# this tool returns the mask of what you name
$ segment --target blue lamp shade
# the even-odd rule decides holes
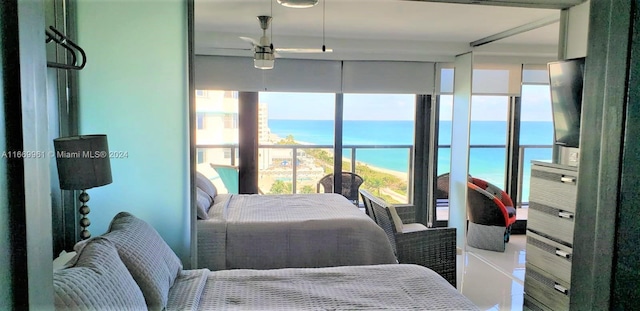
[[[106,185],[112,182],[107,136],[102,134],[84,135],[58,138],[54,139],[54,143],[60,188],[66,190],[83,190],[95,187]]]

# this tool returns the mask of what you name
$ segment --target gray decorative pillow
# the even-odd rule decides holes
[[[161,310],[166,307],[169,289],[182,269],[181,261],[153,227],[140,219],[126,212],[120,212],[115,216],[110,225],[107,233],[103,236],[114,243],[122,260],[142,291],[149,310]]]
[[[146,310],[147,308],[143,294],[133,278],[121,260],[113,243],[101,237],[96,237],[86,243],[72,260],[72,264],[66,268],[54,271],[53,275],[54,295],[55,310]]]
[[[200,219],[209,219],[208,212],[213,202],[213,199],[205,192],[201,189],[200,188],[196,188],[197,194],[197,217]]]
[[[196,187],[201,189],[208,194],[214,200],[217,194],[217,190],[215,186],[211,180],[201,173],[200,172],[196,172]]]

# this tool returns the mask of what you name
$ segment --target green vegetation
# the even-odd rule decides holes
[[[364,183],[361,188],[369,190],[377,196],[390,203],[400,203],[392,197],[382,192],[383,189],[387,189],[401,195],[406,197],[407,191],[407,182],[401,178],[394,175],[376,170],[370,167],[366,164],[357,163],[355,172],[364,178]],[[303,149],[303,151],[310,157],[314,159],[314,164],[323,168],[325,174],[333,173],[333,168],[334,158],[332,153],[324,149],[311,148],[307,149]],[[271,187],[269,193],[278,194],[283,194],[292,193],[292,183],[277,180]],[[301,145],[295,141],[294,135],[289,135],[275,143],[281,145]],[[309,185],[304,185],[297,193],[315,193],[316,189]],[[342,165],[347,171],[351,166],[351,161],[343,161]]]
[[[356,163],[356,173],[364,178],[364,184],[360,187],[371,191],[377,196],[382,198],[389,203],[400,203],[392,197],[381,192],[382,188],[387,188],[392,191],[406,196],[407,192],[407,182],[394,175],[376,170],[365,164]],[[333,164],[334,160],[333,155],[325,150],[319,149],[304,149],[305,153],[315,159],[315,164],[321,166],[326,174],[333,172]],[[351,161],[343,161],[342,166],[345,168],[351,168]],[[294,137],[286,137],[291,139],[292,141]]]
[[[275,144],[282,145],[296,145],[299,143],[295,142],[293,135],[288,135],[286,138],[282,139]]]
[[[293,188],[292,183],[286,182],[280,180],[276,180],[271,187],[269,191],[270,194],[291,194]],[[313,186],[309,185],[304,185],[304,186],[300,188],[297,192],[298,193],[307,194],[316,193],[316,189]]]
[[[293,193],[292,189],[293,191],[292,183],[287,183],[283,181],[279,180],[276,180],[272,185],[269,191],[269,193],[274,194],[289,194]]]
[[[325,174],[333,173],[333,157],[330,153],[325,150],[321,149],[304,149],[304,152],[315,159],[315,164],[321,166],[323,169]]]
[[[308,194],[315,193],[316,191],[317,190],[313,187],[309,185],[304,185],[306,186],[303,186],[299,192],[299,193]]]
[[[365,164],[356,164],[356,173],[364,177],[364,183],[362,188],[372,191],[377,196],[390,203],[400,203],[392,197],[381,193],[381,188],[387,188],[397,193],[406,195],[407,191],[407,183],[393,174],[384,173],[371,168]],[[350,162],[343,161],[343,167],[350,167]]]

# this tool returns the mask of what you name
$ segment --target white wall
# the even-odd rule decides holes
[[[589,24],[589,12],[590,2],[586,0],[586,2],[568,9],[568,16],[567,27],[565,35],[566,42],[565,51],[565,59],[583,57],[587,55],[588,26]]]
[[[99,0],[77,2],[78,43],[87,52],[87,65],[79,74],[80,134],[107,133],[110,150],[127,152],[127,158],[111,158],[113,183],[99,188],[89,189],[92,224],[89,228],[94,236],[105,232],[113,216],[120,211],[127,211],[146,221],[156,228],[185,264],[189,262],[190,246],[190,207],[187,53],[187,10],[185,1],[177,0],[149,1],[124,1]]]

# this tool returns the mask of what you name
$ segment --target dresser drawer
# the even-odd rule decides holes
[[[571,270],[572,248],[532,232],[528,230],[526,234],[527,235],[526,254],[526,262],[552,275],[556,278],[565,282],[570,283],[571,277]]]
[[[523,310],[526,311],[555,311],[551,309],[550,309],[543,304],[538,301],[534,298],[525,294],[524,297],[524,305]]]
[[[528,212],[527,229],[537,233],[542,233],[549,237],[553,238],[554,240],[561,241],[571,246],[573,241],[574,223],[574,213],[542,205],[534,202],[530,202]]]
[[[577,190],[576,186],[577,182],[577,172],[569,170],[533,165],[531,171],[530,190],[529,201],[561,210],[575,213],[576,199]]]
[[[559,280],[538,268],[528,263],[526,264],[525,285],[525,297],[529,296],[533,298],[549,309],[554,310],[568,310],[570,301],[569,297],[570,293],[569,283]]]

